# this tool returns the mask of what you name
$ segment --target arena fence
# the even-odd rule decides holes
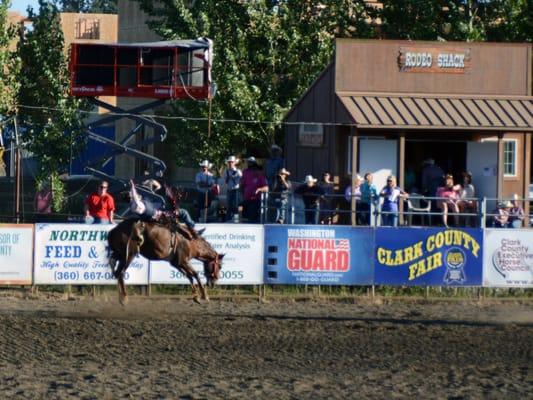
[[[399,212],[393,213],[382,210],[382,205],[379,199],[366,205],[353,195],[353,209],[351,199],[337,194],[322,196],[312,208],[306,208],[303,197],[291,193],[287,194],[284,202],[279,201],[280,193],[272,192],[262,194],[261,205],[261,223],[275,223],[280,213],[280,209],[284,207],[286,217],[283,224],[305,224],[305,214],[310,212],[313,216],[313,224],[327,224],[376,227],[385,225],[384,220],[387,215],[398,215],[397,225],[401,227],[416,226],[443,226],[443,212],[438,205],[447,198],[425,196],[414,194],[402,200]],[[460,206],[459,212],[455,212],[450,208],[447,214],[448,226],[465,227],[492,227],[494,223],[494,217],[498,215],[497,211],[499,203],[507,203],[514,202],[524,210],[533,200],[529,198],[467,198],[457,199]],[[519,221],[513,215],[509,215],[509,227],[531,227],[533,219],[533,215],[522,212]]]
[[[217,250],[225,255],[220,285],[292,285],[363,286],[386,285],[394,286],[483,287],[506,287],[533,288],[533,231],[525,229],[503,229],[416,227],[357,227],[326,225],[294,225],[206,224],[204,236]],[[40,223],[36,224],[0,224],[0,285],[115,285],[108,263],[107,234],[112,225]],[[187,280],[166,262],[153,262],[138,256],[127,271],[126,280],[127,285],[176,284],[188,284]],[[203,270],[200,263],[192,262],[201,275]]]

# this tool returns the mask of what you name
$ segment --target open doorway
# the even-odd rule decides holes
[[[450,140],[446,141],[442,140],[412,139],[407,139],[405,149],[405,190],[408,192],[416,192],[420,193],[422,168],[425,160],[432,159],[444,172],[453,174],[455,182],[460,183],[462,179],[462,172],[466,171],[467,159],[467,141]]]

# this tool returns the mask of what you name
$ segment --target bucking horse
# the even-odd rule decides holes
[[[126,270],[135,257],[139,254],[150,260],[160,260],[167,261],[175,268],[182,273],[190,280],[194,301],[199,302],[198,288],[201,298],[207,301],[209,300],[206,289],[200,280],[199,276],[190,263],[191,258],[195,258],[203,263],[206,285],[212,287],[219,278],[222,261],[224,254],[218,254],[210,244],[198,233],[179,224],[165,224],[150,220],[144,220],[136,218],[124,220],[108,232],[108,242],[110,250],[109,262],[114,276],[118,282],[119,300],[121,304],[125,304],[127,297],[124,279]]]

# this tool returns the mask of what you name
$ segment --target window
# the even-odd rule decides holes
[[[516,176],[517,156],[517,141],[514,139],[510,139],[504,140],[504,166],[503,164],[504,172],[504,176]]]

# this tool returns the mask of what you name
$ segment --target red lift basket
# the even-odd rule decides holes
[[[208,98],[210,93],[212,56],[212,40],[202,38],[195,40],[182,40],[147,43],[116,43],[112,44],[72,43],[70,63],[71,95],[78,97],[112,96],[154,98],[161,99],[185,99],[204,100]]]

